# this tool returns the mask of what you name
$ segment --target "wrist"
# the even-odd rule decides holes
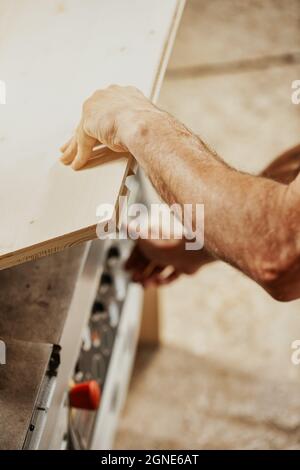
[[[148,142],[151,138],[151,136],[157,135],[156,129],[161,129],[162,124],[166,119],[166,113],[154,107],[152,109],[146,110],[132,111],[127,115],[125,124],[122,129],[122,140],[129,151],[131,153],[135,155],[140,146]]]

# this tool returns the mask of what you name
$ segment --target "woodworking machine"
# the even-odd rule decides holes
[[[0,447],[6,449],[108,449],[112,447],[120,412],[124,403],[131,373],[138,337],[143,296],[141,287],[131,282],[128,273],[124,271],[123,266],[132,249],[132,242],[128,240],[98,240],[63,251],[54,255],[0,272],[0,331],[7,348],[7,364],[1,370],[1,387],[4,392],[1,396],[0,426],[1,430]],[[141,185],[132,181],[135,177],[130,176],[131,197],[140,201]]]

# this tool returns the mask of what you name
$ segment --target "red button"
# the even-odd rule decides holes
[[[89,410],[94,410],[98,409],[100,401],[101,391],[98,383],[94,380],[83,382],[84,383],[75,384],[71,389],[69,393],[69,401],[71,407]]]

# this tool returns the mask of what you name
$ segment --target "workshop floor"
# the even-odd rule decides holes
[[[204,269],[192,278],[183,278],[161,291],[162,301],[162,346],[157,351],[145,348],[139,352],[129,396],[120,425],[116,445],[118,449],[235,448],[300,449],[300,367],[291,363],[291,342],[300,338],[300,302],[281,304],[272,300],[255,284],[233,269],[221,263],[217,263]],[[300,142],[300,106],[291,104],[291,81],[300,78],[300,0],[188,0],[160,98],[160,105],[178,117],[213,146],[226,161],[238,168],[253,173],[258,172],[280,152]]]

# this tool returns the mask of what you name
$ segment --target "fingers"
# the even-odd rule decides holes
[[[72,166],[73,170],[78,170],[82,168],[87,162],[91,156],[94,147],[98,141],[94,138],[87,135],[83,129],[82,123],[81,122],[76,132],[77,146],[77,153],[73,161]]]
[[[73,137],[65,144],[60,148],[63,153],[60,159],[66,165],[71,163],[74,159],[77,153],[77,141],[75,137]]]
[[[65,144],[60,147],[60,151],[63,153],[65,152],[68,147],[71,143],[73,139],[73,137],[71,137]]]
[[[86,134],[84,130],[81,121],[75,135],[59,149],[64,153],[61,157],[61,161],[65,164],[71,164],[72,162],[72,167],[74,170],[78,170],[84,166],[87,162],[91,156],[94,146],[98,143],[97,139],[93,138]]]
[[[125,265],[125,269],[131,272],[131,278],[133,282],[140,283],[144,288],[153,285],[160,286],[169,284],[179,277],[183,273],[179,270],[176,270],[173,266],[157,263],[151,256],[147,256],[142,252],[142,245],[136,244],[130,256]]]
[[[161,286],[166,285],[172,282],[179,277],[181,273],[173,268],[174,267],[167,266],[169,267],[158,267],[158,269],[155,269],[151,275],[143,282],[143,286],[145,287],[149,287],[151,285],[157,286]]]
[[[145,267],[149,262],[149,260],[144,256],[140,250],[138,245],[135,245],[135,246],[125,264],[125,269],[129,271],[139,269],[145,269]]]
[[[146,268],[140,275],[137,282],[139,282],[145,287],[153,283],[155,283],[164,269],[164,267],[162,266],[156,265],[152,262],[151,261]]]
[[[131,272],[131,278],[133,282],[137,282],[142,284],[152,275],[155,270],[155,274],[156,273],[164,269],[163,267],[158,268],[155,262],[151,261],[147,257],[143,255],[138,245],[136,245],[131,254],[125,265],[125,269]]]
[[[165,277],[160,278],[159,281],[159,285],[165,285],[169,284],[179,278],[181,274],[179,271],[175,270],[172,273]]]
[[[130,258],[126,265],[126,268],[132,271],[132,281],[139,283],[144,287],[152,285],[160,286],[169,284],[178,278],[181,274],[181,272],[174,269],[173,267],[167,266],[156,265],[153,261],[149,261],[141,257],[136,251]]]

